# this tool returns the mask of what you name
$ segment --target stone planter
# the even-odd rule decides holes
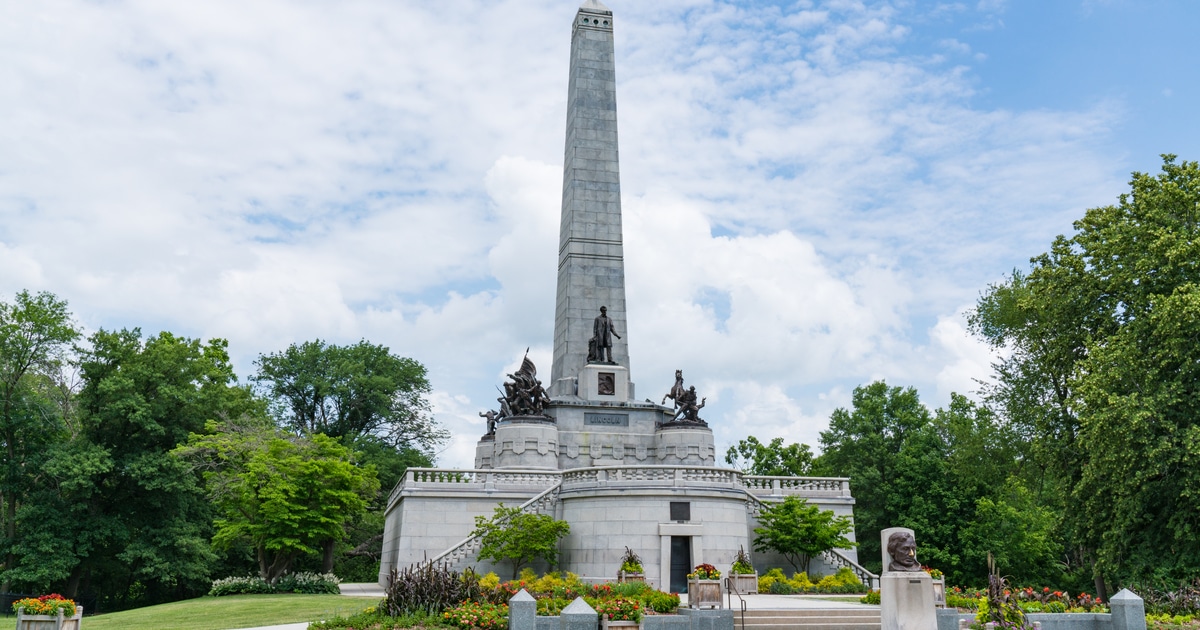
[[[622,571],[618,571],[618,583],[635,582],[645,582],[644,573],[635,573]]]
[[[751,574],[737,574],[729,576],[731,589],[740,594],[758,594],[758,574],[756,572]]]
[[[608,620],[607,616],[601,616],[601,620],[600,625],[602,630],[640,630],[641,626],[640,622],[634,621],[612,621]]]
[[[721,585],[721,580],[688,579],[688,608],[723,608]]]
[[[83,612],[82,606],[76,605],[76,614],[71,617],[65,617],[61,609],[56,616],[42,615],[32,615],[24,614],[24,609],[20,609],[17,613],[17,630],[79,630]]]

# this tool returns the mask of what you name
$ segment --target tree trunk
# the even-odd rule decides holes
[[[322,568],[322,573],[332,573],[335,559],[335,540],[330,539],[324,542],[324,548]]]
[[[1098,571],[1095,574],[1094,582],[1098,597],[1104,602],[1108,602],[1108,596],[1106,586],[1102,576]]]
[[[83,572],[82,567],[77,565],[71,572],[68,578],[66,589],[68,598],[72,599],[76,599],[78,595],[80,583],[83,576]]]

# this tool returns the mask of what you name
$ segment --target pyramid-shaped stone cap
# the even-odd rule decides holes
[[[581,597],[577,597],[574,601],[562,610],[562,615],[595,615],[596,611]]]
[[[585,10],[591,12],[602,13],[611,15],[612,11],[599,0],[586,0],[580,8],[580,10]]]
[[[535,598],[523,588],[508,601],[512,602],[536,602]]]
[[[1141,601],[1142,599],[1135,593],[1127,589],[1123,589],[1119,592],[1111,597],[1110,602],[1117,601]]]

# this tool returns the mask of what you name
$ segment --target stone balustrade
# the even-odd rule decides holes
[[[410,468],[392,493],[393,500],[406,491],[432,490],[473,492],[480,491],[538,491],[562,483],[564,488],[577,489],[591,486],[644,485],[701,486],[739,488],[756,497],[766,499],[793,495],[812,498],[851,497],[848,478],[762,476],[744,475],[735,469],[699,466],[605,466],[573,469],[562,471]]]
[[[825,477],[795,477],[773,476],[756,476],[746,475],[742,477],[742,483],[747,489],[758,497],[795,495],[805,497],[851,497],[849,478]]]

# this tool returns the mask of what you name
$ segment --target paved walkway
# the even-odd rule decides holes
[[[833,601],[820,598],[826,596],[800,595],[743,595],[747,610],[781,610],[798,609],[819,610],[842,609],[877,609],[878,606],[861,604],[855,601]],[[362,597],[384,597],[383,587],[373,583],[340,584],[342,595]],[[251,628],[242,630],[307,630],[308,622]],[[740,610],[741,606],[737,596],[727,599],[728,606],[734,610]],[[682,594],[681,603],[686,604],[688,595]]]

